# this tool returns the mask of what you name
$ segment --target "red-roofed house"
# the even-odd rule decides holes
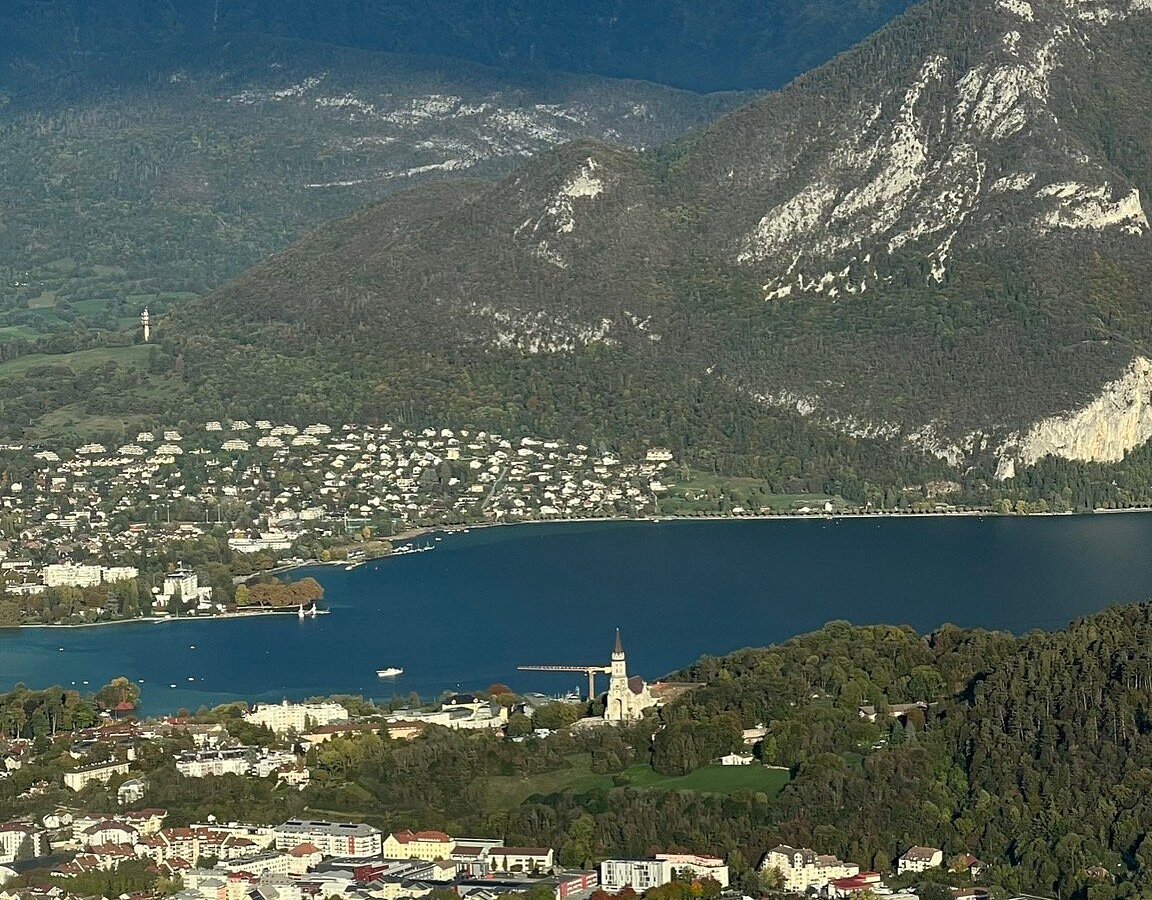
[[[302,843],[288,852],[289,859],[289,875],[303,875],[319,866],[323,859],[323,854],[316,846],[310,843]]]
[[[874,872],[861,872],[852,876],[832,880],[827,886],[827,895],[832,898],[848,898],[860,893],[871,890],[881,883],[881,874]]]
[[[81,838],[83,845],[90,848],[105,845],[134,845],[140,836],[137,828],[126,822],[114,820],[105,820],[92,825],[82,831]]]

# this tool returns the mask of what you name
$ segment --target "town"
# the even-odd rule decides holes
[[[446,719],[410,710],[366,717],[333,700],[256,706],[227,723],[177,716],[142,721],[131,715],[132,703],[120,703],[93,726],[47,739],[0,739],[0,808],[38,810],[0,825],[0,900],[76,900],[94,885],[120,884],[125,900],[167,896],[183,900],[303,900],[338,897],[390,900],[424,897],[493,900],[498,897],[567,900],[649,897],[655,900],[760,896],[920,900],[1003,897],[977,885],[985,865],[970,854],[945,855],[941,848],[910,846],[882,873],[807,847],[765,846],[758,862],[735,878],[728,862],[709,847],[655,849],[644,857],[591,857],[586,848],[510,845],[500,833],[454,835],[432,828],[384,829],[365,821],[298,816],[278,820],[225,818],[210,812],[191,822],[187,805],[178,814],[149,802],[165,778],[196,786],[197,808],[225,807],[222,791],[235,791],[235,779],[266,783],[281,800],[302,795],[312,783],[313,770],[332,767],[323,751],[341,741],[382,740],[416,748],[440,729],[481,729],[499,740],[513,740],[508,711],[521,716],[539,712],[523,700],[462,695],[442,699]],[[34,769],[41,774],[56,742],[73,763],[59,772],[56,783],[36,779],[16,796],[5,788]],[[744,751],[725,755],[716,765],[739,768],[762,765],[756,755],[766,730],[761,726],[743,732]],[[580,722],[532,731],[533,740],[545,741],[582,726]],[[453,714],[500,708],[477,726]],[[605,715],[607,725],[643,721],[644,709],[635,709],[622,722]],[[919,881],[935,871],[952,879]],[[255,736],[260,745],[242,743],[237,735]],[[861,708],[860,719],[875,718],[875,709]],[[627,677],[622,657],[617,677]]]
[[[237,599],[236,581],[256,573],[311,562],[361,562],[368,558],[423,549],[404,537],[429,529],[512,522],[599,517],[638,517],[656,514],[674,464],[670,451],[651,447],[638,462],[559,440],[524,438],[514,442],[489,432],[314,424],[303,427],[260,421],[213,421],[140,433],[117,447],[91,442],[72,448],[8,444],[0,448],[0,565],[7,602],[0,605],[0,625],[49,623],[80,624],[128,618],[226,614],[251,603],[246,591]],[[186,567],[180,550],[191,547],[206,563]]]

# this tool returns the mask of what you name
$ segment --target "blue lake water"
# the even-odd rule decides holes
[[[131,624],[97,628],[0,630],[0,686],[99,685],[120,674],[143,681],[143,709],[155,713],[239,699],[267,701],[335,693],[356,693],[382,699],[415,691],[427,698],[449,689],[482,689],[497,681],[517,689],[559,693],[587,683],[581,675],[517,672],[518,664],[606,664],[616,626],[622,629],[631,671],[655,679],[701,656],[781,641],[837,618],[862,623],[909,624],[923,632],[945,623],[1022,631],[1054,628],[1114,603],[1152,598],[1152,513],[1046,518],[921,518],[573,524],[484,529],[446,535],[433,552],[389,559],[350,571],[328,567],[308,571],[324,584],[331,615],[300,621],[294,616]],[[375,678],[375,669],[395,665],[407,671],[393,682]]]

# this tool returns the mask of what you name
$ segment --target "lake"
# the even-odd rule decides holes
[[[348,571],[330,566],[304,571],[322,581],[332,614],[302,621],[293,616],[132,624],[82,629],[25,629],[0,632],[0,687],[62,685],[93,689],[117,675],[144,680],[142,709],[153,714],[238,699],[276,701],[332,693],[355,693],[378,698],[486,688],[492,682],[553,694],[587,684],[583,675],[517,672],[521,664],[607,664],[616,626],[622,630],[630,671],[653,680],[702,656],[779,642],[838,618],[858,623],[908,624],[923,632],[946,622],[1015,631],[1055,628],[1112,604],[1152,598],[1152,513],[1068,517],[1001,518],[945,517],[522,525],[445,535],[432,552],[396,557]],[[392,681],[375,678],[376,668],[402,666],[406,674]]]

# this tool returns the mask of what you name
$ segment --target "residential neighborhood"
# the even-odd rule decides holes
[[[527,699],[456,693],[422,709],[379,710],[367,716],[334,699],[256,705],[222,721],[180,716],[141,720],[108,716],[103,723],[74,733],[64,758],[75,761],[58,775],[61,795],[50,782],[36,782],[19,798],[31,809],[44,804],[36,798],[73,795],[76,802],[57,802],[42,812],[0,824],[0,898],[73,900],[68,885],[129,871],[171,886],[170,896],[183,900],[317,900],[342,896],[361,900],[456,896],[491,900],[512,895],[567,900],[681,896],[659,892],[683,889],[700,898],[798,897],[925,900],[914,886],[934,872],[970,886],[944,888],[953,899],[990,897],[978,880],[984,864],[965,852],[947,856],[943,848],[909,845],[883,871],[807,847],[776,844],[763,850],[753,874],[744,871],[736,882],[728,861],[706,846],[669,848],[640,856],[606,856],[573,866],[573,848],[509,843],[498,831],[461,835],[430,827],[387,829],[367,821],[339,817],[299,816],[276,820],[223,818],[209,812],[194,821],[176,819],[167,807],[150,802],[166,767],[174,769],[176,786],[186,784],[208,809],[220,790],[235,792],[239,784],[266,784],[282,800],[310,787],[318,767],[326,784],[344,754],[385,741],[417,749],[437,734],[458,735],[460,741],[516,743],[508,726],[512,716],[533,717],[540,708]],[[7,772],[23,772],[48,747],[25,739],[0,738],[0,757]],[[751,751],[729,766],[723,756],[713,761],[715,769],[736,773],[765,766]],[[767,728],[758,725],[735,731],[732,739],[758,753]],[[533,741],[564,741],[563,730],[537,729]],[[571,722],[571,734],[596,743],[582,722]],[[25,874],[38,872],[52,885],[26,883]],[[247,743],[231,732],[249,735]]]
[[[140,432],[119,445],[90,442],[74,447],[10,444],[0,447],[7,471],[21,473],[0,482],[0,568],[8,596],[19,599],[19,620],[76,623],[115,618],[217,615],[236,609],[232,577],[206,581],[207,573],[176,564],[163,572],[146,571],[157,553],[207,535],[223,535],[219,562],[237,577],[305,560],[357,562],[375,556],[420,549],[410,541],[388,539],[423,529],[537,520],[656,514],[674,463],[671,452],[656,446],[633,461],[564,440],[525,437],[515,441],[484,431],[313,423],[305,427],[237,419]],[[60,598],[41,594],[71,590],[99,591],[99,605],[71,603],[63,616],[53,612]]]

